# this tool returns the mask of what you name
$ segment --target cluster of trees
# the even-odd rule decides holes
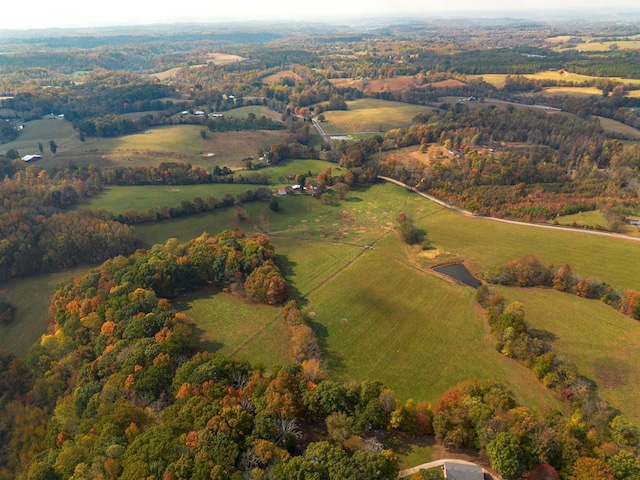
[[[629,289],[622,291],[617,291],[610,285],[597,279],[585,278],[572,272],[570,265],[566,263],[559,267],[545,266],[535,257],[530,254],[520,259],[509,262],[494,272],[485,272],[485,279],[489,282],[498,284],[525,287],[550,287],[556,290],[585,298],[598,299],[625,314],[640,321],[640,292]]]
[[[99,218],[85,214],[69,214],[64,210],[74,205],[82,198],[96,194],[101,188],[96,171],[75,172],[70,170],[56,172],[52,177],[47,171],[31,168],[17,169],[12,177],[6,177],[0,185],[0,264],[0,279],[4,280],[14,277],[59,270],[82,263],[96,263],[117,255],[131,253],[135,248],[137,243],[130,227],[114,221]]]

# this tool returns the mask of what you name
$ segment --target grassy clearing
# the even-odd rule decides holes
[[[609,51],[613,49],[622,50],[636,50],[640,49],[640,41],[635,40],[620,40],[618,41],[609,41],[605,42],[591,41],[587,41],[587,43],[582,43],[570,48],[559,48],[556,50],[560,51],[575,50],[583,52],[592,52]]]
[[[21,357],[25,356],[28,348],[39,339],[42,334],[46,333],[48,326],[48,311],[51,296],[54,292],[56,285],[64,280],[81,275],[87,272],[90,267],[84,266],[61,272],[39,275],[10,281],[0,284],[0,291],[16,309],[15,320],[13,324],[7,327],[0,327],[0,349],[6,349]]]
[[[294,184],[293,180],[287,177],[297,174],[303,174],[307,175],[310,171],[314,177],[329,168],[332,168],[332,173],[337,174],[344,170],[336,164],[322,160],[308,159],[299,159],[297,160],[286,160],[280,161],[276,166],[261,169],[257,171],[262,174],[269,175],[273,184]]]
[[[24,128],[19,137],[14,141],[2,145],[3,150],[2,153],[12,148],[17,150],[21,155],[34,154],[39,154],[38,143],[41,142],[44,148],[42,164],[47,166],[66,151],[75,148],[81,144],[78,133],[74,131],[71,123],[63,120],[58,120],[44,119],[42,120],[35,120],[24,124]],[[49,148],[49,141],[54,140],[57,146],[57,157],[54,157]]]
[[[602,90],[595,87],[549,87],[537,94],[544,96],[553,96],[560,95],[574,97],[586,97],[595,95],[598,96],[602,96]]]
[[[242,166],[242,159],[256,155],[259,149],[266,149],[272,144],[280,142],[287,133],[283,131],[259,131],[212,133],[207,132],[207,139],[202,139],[200,133],[206,127],[195,125],[175,125],[152,128],[137,134],[116,138],[87,138],[85,143],[78,142],[77,146],[67,151],[59,153],[54,161],[46,161],[53,166],[62,166],[71,162],[81,165],[93,164],[99,167],[107,167],[119,165],[135,166],[154,165],[169,161],[187,162],[206,168],[212,168],[216,165],[237,168]]]
[[[253,113],[257,118],[261,118],[263,116],[275,121],[281,121],[281,114],[262,105],[250,105],[246,106],[237,108],[223,112],[224,115],[230,117],[246,118],[249,114],[249,113]]]
[[[375,133],[410,125],[413,117],[418,113],[433,110],[433,108],[396,102],[366,98],[368,99],[359,99],[351,102],[347,102],[348,110],[342,111],[332,111],[324,112],[327,121],[323,123],[323,129],[327,134],[334,135],[357,133]]]
[[[526,320],[533,328],[550,332],[554,337],[552,344],[555,351],[576,365],[580,372],[598,383],[600,394],[614,406],[630,417],[636,424],[640,423],[640,323],[617,312],[610,307],[596,300],[589,300],[547,289],[522,289],[502,287],[496,290],[510,301],[521,301],[525,306]]]
[[[560,73],[554,70],[549,71],[544,71],[533,74],[524,74],[523,77],[541,80],[552,80],[568,82],[578,82],[595,81],[601,78],[607,78],[617,83],[622,83],[626,85],[640,85],[640,79],[625,79],[618,77],[598,77],[578,74],[570,72]],[[489,83],[499,88],[504,87],[506,78],[509,74],[487,74],[483,75],[469,75],[469,78],[483,78],[485,82]]]
[[[604,227],[608,227],[608,223],[600,211],[595,210],[593,211],[580,212],[576,214],[563,216],[558,216],[556,220],[558,224],[571,226],[575,223],[579,226],[587,226],[594,227],[597,225]]]
[[[212,196],[221,201],[227,193],[235,196],[248,190],[260,188],[256,185],[238,184],[205,184],[203,185],[180,185],[176,186],[162,185],[138,186],[120,186],[108,188],[98,196],[93,198],[88,202],[82,205],[91,208],[102,208],[117,214],[125,212],[132,209],[141,212],[150,207],[177,207],[184,200],[191,201],[197,197],[204,199]]]
[[[177,309],[183,311],[193,319],[201,334],[201,339],[208,350],[226,355],[249,359],[254,363],[266,366],[289,363],[289,342],[286,326],[281,319],[281,308],[264,305],[248,304],[231,294],[208,289],[184,296],[174,303]]]
[[[280,84],[284,79],[288,78],[293,79],[296,81],[301,81],[302,77],[293,71],[291,70],[283,70],[285,71],[278,72],[274,74],[266,76],[262,80],[262,82],[268,85],[276,84]]]
[[[603,117],[598,116],[600,123],[605,132],[616,135],[620,135],[627,139],[640,140],[640,130],[637,129],[631,126],[615,120]]]

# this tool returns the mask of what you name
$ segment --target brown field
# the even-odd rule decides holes
[[[207,64],[223,65],[243,61],[245,58],[235,55],[214,52],[207,55]],[[167,80],[175,77],[177,72],[185,67],[177,67],[164,71],[151,74],[151,76],[155,77],[161,80]],[[203,68],[206,64],[190,65],[191,69]]]
[[[396,77],[383,79],[372,79],[366,78],[362,79],[340,78],[330,79],[330,82],[337,86],[344,87],[351,87],[372,93],[381,92],[387,90],[394,93],[400,92],[405,89],[413,81],[414,77],[412,76],[400,76]]]
[[[602,96],[602,90],[595,87],[549,87],[540,92],[536,95],[549,96],[562,95],[566,96],[577,97],[586,97],[594,95],[598,96]]]
[[[608,133],[619,134],[624,136],[625,138],[635,140],[640,140],[640,130],[637,129],[618,121],[611,119],[603,117],[597,116],[603,129]]]
[[[614,82],[626,85],[640,85],[640,79],[626,79],[619,77],[599,77],[584,75],[568,72],[561,73],[555,70],[547,70],[532,74],[526,74],[521,76],[528,78],[540,80],[556,80],[559,82],[575,82],[577,83],[589,81],[594,81],[600,78],[607,78]],[[499,88],[503,88],[505,84],[505,80],[508,74],[485,74],[483,75],[468,75],[469,78],[483,78],[485,82],[489,83]]]
[[[291,70],[285,70],[280,72],[267,76],[262,79],[263,83],[270,85],[275,84],[281,83],[282,80],[286,78],[292,78],[296,81],[302,80],[302,77],[293,71]]]
[[[454,79],[447,79],[438,82],[434,82],[427,85],[429,85],[435,88],[449,88],[463,86],[465,85],[465,83],[461,81]]]

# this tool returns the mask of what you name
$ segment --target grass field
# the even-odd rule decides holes
[[[385,382],[402,398],[414,397],[434,401],[451,385],[472,375],[501,378],[513,388],[519,399],[530,405],[554,403],[553,398],[525,368],[495,352],[482,317],[473,300],[473,291],[448,282],[414,267],[392,228],[397,214],[403,211],[415,217],[427,218],[437,212],[439,207],[390,184],[351,192],[350,198],[336,205],[324,205],[317,199],[300,196],[288,196],[281,199],[282,212],[269,212],[265,205],[251,204],[246,206],[249,220],[245,222],[230,221],[232,215],[222,212],[163,222],[162,226],[138,226],[135,231],[151,243],[160,242],[172,235],[183,240],[206,229],[211,233],[223,228],[239,226],[246,231],[263,231],[269,234],[280,256],[279,261],[309,317],[323,347],[331,377],[358,380],[379,379]],[[449,356],[451,332],[457,332],[453,344],[466,353],[454,359]],[[263,340],[264,350],[273,351],[275,338]]]
[[[206,348],[210,351],[242,358],[250,358],[252,362],[267,367],[277,364],[290,363],[288,333],[285,325],[281,318],[281,308],[245,303],[231,294],[219,292],[209,289],[183,296],[173,304],[179,310],[183,311],[192,318],[201,332],[201,338]]]
[[[571,48],[557,48],[558,51],[576,50],[583,52],[592,52],[609,51],[613,49],[622,50],[636,50],[640,49],[640,41],[636,40],[625,40],[601,42],[590,40],[585,43],[581,43]]]
[[[204,184],[202,185],[181,185],[177,186],[161,185],[137,186],[118,186],[108,188],[98,196],[91,198],[89,202],[80,205],[81,207],[102,208],[117,214],[133,209],[141,212],[150,207],[176,207],[184,200],[192,201],[197,197],[204,199],[212,196],[221,201],[227,193],[235,196],[248,190],[254,190],[261,187],[257,185],[239,184]]]
[[[262,82],[269,85],[281,83],[285,78],[290,78],[299,81],[303,78],[292,70],[285,70],[262,78]]]
[[[523,77],[541,80],[552,80],[568,82],[581,82],[598,80],[600,77],[591,76],[578,74],[570,72],[566,72],[566,74],[562,74],[554,70],[552,71],[544,71],[533,74],[524,74]],[[504,87],[506,78],[509,74],[486,74],[482,75],[469,75],[469,78],[483,78],[485,82],[489,83],[499,88]],[[640,85],[640,79],[625,79],[618,77],[605,77],[617,83],[622,83],[626,85]]]
[[[510,301],[521,301],[525,306],[525,319],[532,327],[549,332],[556,338],[551,342],[555,351],[576,365],[580,373],[597,382],[601,396],[632,419],[636,424],[640,424],[640,323],[615,311],[610,307],[596,300],[589,300],[547,289],[522,289],[502,287],[496,290]]]
[[[223,112],[225,116],[242,118],[246,118],[250,112],[251,113],[255,114],[257,118],[261,118],[263,116],[275,121],[281,121],[281,114],[265,106],[259,105],[250,105],[246,106],[237,108]]]
[[[575,222],[579,226],[587,226],[594,227],[597,225],[604,227],[608,227],[608,222],[601,213],[601,212],[597,210],[581,212],[572,215],[558,216],[555,220],[561,225],[571,225]]]
[[[605,132],[618,135],[622,135],[624,138],[634,140],[640,140],[640,130],[637,129],[631,126],[615,120],[603,117],[597,116],[599,120],[601,125]]]
[[[62,272],[39,275],[0,283],[0,292],[17,308],[15,313],[16,319],[14,323],[7,327],[0,327],[0,349],[6,349],[21,357],[25,355],[29,346],[36,342],[42,334],[46,333],[48,326],[48,310],[51,296],[54,292],[56,285],[65,279],[75,277],[86,273],[90,267],[84,266]]]
[[[399,102],[371,99],[360,99],[347,103],[348,109],[344,111],[331,111],[323,112],[327,120],[321,125],[327,134],[334,135],[357,133],[374,133],[383,132],[392,128],[404,127],[410,125],[413,117],[418,113],[433,110],[433,108]]]
[[[41,142],[44,148],[42,164],[47,165],[55,161],[56,159],[49,149],[49,141],[54,140],[57,146],[57,156],[60,156],[64,151],[75,148],[81,145],[78,133],[74,131],[71,123],[63,120],[58,120],[45,119],[41,120],[35,120],[24,124],[24,128],[19,137],[14,141],[2,145],[2,153],[12,148],[17,150],[21,156],[29,154],[39,154],[38,143]]]
[[[559,95],[575,97],[586,97],[595,95],[598,96],[602,96],[602,90],[595,87],[549,87],[540,92],[536,93],[536,95],[549,96],[554,96]]]

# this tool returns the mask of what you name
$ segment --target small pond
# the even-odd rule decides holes
[[[455,279],[473,288],[478,288],[482,283],[470,273],[463,264],[455,264],[436,268],[434,270],[439,273],[446,275]]]

